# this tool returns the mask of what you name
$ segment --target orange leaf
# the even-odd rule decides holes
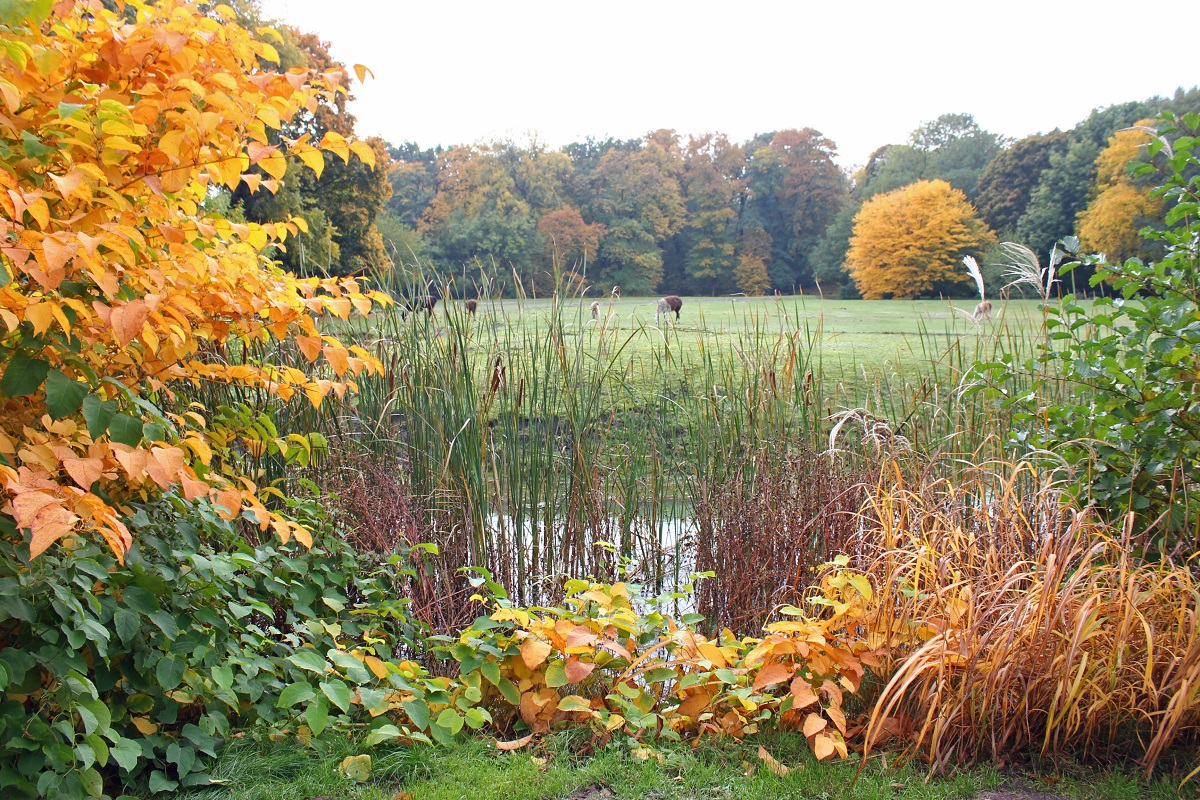
[[[799,711],[809,707],[818,702],[818,697],[813,691],[811,686],[804,678],[797,676],[791,683],[791,691],[793,698],[793,709]]]
[[[594,663],[581,661],[577,656],[571,655],[564,664],[564,670],[568,683],[573,684],[578,684],[589,676],[595,667]]]
[[[496,749],[503,751],[513,751],[523,748],[529,744],[533,738],[533,734],[529,734],[516,740],[503,742],[498,741],[496,744]]]
[[[791,678],[794,672],[794,667],[790,665],[779,662],[775,662],[767,665],[760,670],[753,684],[753,689],[758,690],[764,687],[769,686],[783,682]]]
[[[833,755],[835,751],[835,747],[834,740],[827,734],[818,734],[811,742],[812,750],[818,761],[823,760]]]
[[[528,636],[523,642],[520,649],[522,659],[528,669],[533,670],[546,661],[552,650],[551,645],[532,636]]]
[[[344,347],[338,347],[327,345],[323,349],[323,353],[335,372],[339,377],[345,374],[348,368],[348,350]]]
[[[758,758],[764,762],[764,763],[771,772],[780,777],[786,777],[790,771],[787,767],[775,759],[766,751],[764,747],[759,746],[757,753]]]
[[[309,336],[297,335],[295,340],[301,352],[310,363],[315,362],[321,353],[322,347],[322,341],[320,337],[316,336]]]
[[[30,557],[34,558],[43,552],[52,544],[71,531],[78,520],[78,517],[56,502],[39,510],[32,521],[30,528],[32,535],[30,546]]]
[[[141,333],[147,317],[147,309],[144,302],[140,300],[135,300],[112,308],[110,321],[119,344],[125,346]]]
[[[803,732],[806,737],[811,737],[825,729],[827,726],[827,720],[822,717],[817,713],[810,713],[805,720],[803,728]]]
[[[214,494],[214,502],[219,506],[223,506],[224,510],[219,512],[223,519],[232,519],[240,513],[242,505],[240,493],[235,489],[218,490]]]
[[[103,471],[103,460],[95,458],[76,458],[63,460],[63,467],[77,485],[85,489],[89,489],[93,483],[101,478]]]

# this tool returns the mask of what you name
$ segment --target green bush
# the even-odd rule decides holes
[[[1135,259],[1109,264],[1102,256],[1082,256],[1062,266],[1062,272],[1093,267],[1092,287],[1107,284],[1109,294],[1087,305],[1070,295],[1046,307],[1047,340],[1032,361],[1021,363],[1011,357],[976,369],[1015,412],[1014,446],[1043,456],[1043,462],[1068,473],[1083,502],[1097,506],[1112,521],[1132,512],[1140,520],[1139,529],[1155,528],[1157,548],[1178,552],[1200,547],[1200,497],[1196,480],[1200,472],[1200,220],[1200,167],[1195,140],[1200,117],[1191,113],[1179,120],[1164,113],[1160,134],[1148,147],[1148,162],[1130,165],[1134,175],[1161,174],[1160,185],[1151,193],[1168,205],[1165,230],[1144,229],[1142,236],[1162,243],[1164,255],[1156,264]],[[1029,391],[1013,392],[1019,372],[1037,375]],[[1058,383],[1064,392],[1049,392],[1049,383]],[[1066,397],[1062,401],[1048,402],[1045,397]]]
[[[168,496],[133,516],[134,545],[122,567],[107,549],[80,538],[30,561],[28,547],[10,530],[0,543],[0,797],[102,797],[118,793],[132,781],[158,793],[208,783],[207,767],[220,742],[235,729],[257,728],[269,735],[317,735],[331,723],[350,722],[356,683],[333,675],[327,656],[360,649],[388,660],[411,647],[413,633],[399,589],[400,573],[389,563],[372,570],[334,536],[320,534],[315,546],[249,546],[211,509]],[[374,682],[366,669],[350,670],[365,682]],[[313,675],[325,679],[321,692],[309,683]],[[320,518],[308,520],[314,533],[320,529]]]

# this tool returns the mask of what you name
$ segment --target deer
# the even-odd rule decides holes
[[[468,299],[465,304],[466,309],[469,314],[473,315],[477,312],[478,303],[476,299]]]
[[[599,301],[594,301],[590,306],[591,316],[592,320],[598,320],[599,315],[600,305]]]
[[[660,299],[657,304],[655,320],[657,325],[661,317],[666,317],[672,310],[676,316],[676,322],[680,317],[680,311],[682,303],[681,298],[675,295],[669,295]]]

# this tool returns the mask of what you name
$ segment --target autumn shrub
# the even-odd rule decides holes
[[[874,706],[866,736],[867,749],[897,736],[911,757],[921,756],[935,772],[984,758],[1010,760],[1021,751],[1107,757],[1136,755],[1148,774],[1169,747],[1194,743],[1200,720],[1200,585],[1188,563],[1138,560],[1132,551],[1130,529],[1113,531],[1090,514],[1070,507],[1065,487],[1048,480],[1027,463],[980,468],[976,482],[884,486],[875,495],[866,539],[876,546],[864,555],[863,571],[877,590],[867,619],[868,641],[880,651],[886,684]]]
[[[329,675],[320,697],[296,689],[310,673],[325,674],[326,654],[364,649],[388,659],[413,650],[417,629],[397,588],[402,579],[397,568],[367,565],[328,532],[321,508],[311,501],[293,503],[292,514],[320,534],[310,550],[296,544],[249,546],[213,506],[170,495],[135,512],[129,524],[136,537],[122,564],[112,552],[81,536],[31,561],[27,547],[0,542],[0,793],[5,797],[114,797],[135,782],[155,793],[208,784],[207,768],[223,740],[246,729],[276,736],[320,733],[327,725],[352,724],[350,698],[360,686]]]

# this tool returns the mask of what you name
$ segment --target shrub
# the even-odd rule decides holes
[[[116,793],[131,781],[146,781],[153,792],[207,784],[206,766],[220,744],[234,729],[259,728],[266,734],[318,735],[327,725],[350,721],[356,691],[368,700],[375,677],[363,666],[371,658],[395,660],[412,648],[414,631],[397,591],[397,572],[386,564],[373,570],[333,537],[319,536],[311,551],[294,545],[252,547],[240,541],[214,508],[205,504],[186,522],[182,513],[193,510],[180,497],[170,495],[136,513],[130,523],[137,535],[124,563],[89,539],[76,538],[32,561],[27,546],[0,542],[0,793],[7,797],[98,797]],[[331,667],[326,654],[351,666],[349,683]],[[312,506],[306,522],[318,530],[322,519]],[[304,506],[292,510],[304,519]],[[316,688],[309,678],[323,676]]]
[[[1158,171],[1162,182],[1151,195],[1167,202],[1166,230],[1144,229],[1143,237],[1163,243],[1163,259],[1151,264],[1135,258],[1111,264],[1102,256],[1082,256],[1063,265],[1061,271],[1094,266],[1093,287],[1105,282],[1112,292],[1088,306],[1068,294],[1060,304],[1046,305],[1047,340],[1033,359],[1019,363],[1011,354],[997,362],[977,365],[977,373],[1013,411],[1017,426],[1012,445],[1054,469],[1071,473],[1081,502],[1097,506],[1110,521],[1132,513],[1139,533],[1159,525],[1158,545],[1177,554],[1200,549],[1200,507],[1195,476],[1200,475],[1200,247],[1200,189],[1195,139],[1200,117],[1192,113],[1177,121],[1164,113],[1161,135],[1147,146],[1151,162],[1131,166],[1138,176]],[[1025,391],[1015,389],[1030,373],[1036,378]]]

